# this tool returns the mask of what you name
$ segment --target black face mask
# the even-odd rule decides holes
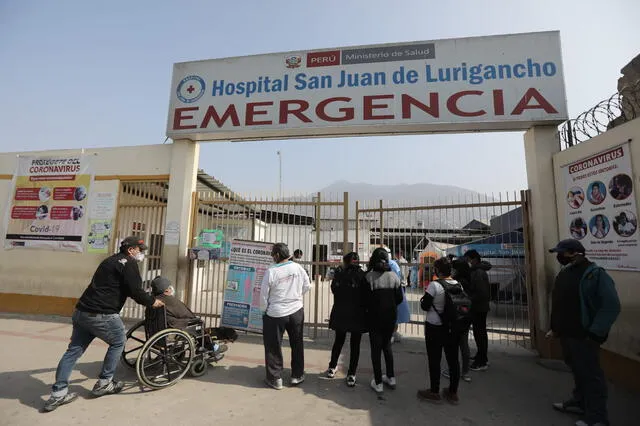
[[[567,256],[562,253],[557,253],[557,260],[561,265],[565,266],[569,264],[573,261],[573,258]]]

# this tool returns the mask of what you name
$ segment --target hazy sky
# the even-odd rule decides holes
[[[172,66],[175,62],[285,51],[560,29],[569,112],[572,117],[614,93],[621,68],[640,52],[639,2],[635,0],[539,0],[528,2],[509,0],[406,1],[353,0],[293,1],[116,1],[102,2],[82,0],[62,1],[0,0],[0,107],[1,151],[33,150],[154,144],[164,142]],[[483,192],[525,189],[526,185],[522,132],[500,133],[226,143],[203,143],[199,166],[237,192],[274,193],[278,192],[278,150],[283,151],[284,193],[314,191],[339,179],[380,184],[413,183],[424,182],[455,185]]]

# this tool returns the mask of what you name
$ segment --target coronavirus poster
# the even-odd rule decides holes
[[[635,191],[633,183],[629,143],[615,147],[564,166],[566,212],[567,212],[564,236],[580,240],[585,246],[587,257],[601,266],[611,270],[640,270],[640,248],[638,242],[638,221]]]
[[[51,157],[19,156],[10,199],[5,218],[5,248],[19,248],[24,247],[83,252],[87,222],[88,196],[93,177],[90,162],[90,156],[82,155]]]
[[[273,262],[271,255],[272,243],[252,241],[233,240],[231,246],[228,271],[224,292],[222,320],[222,325],[242,330],[262,332],[262,313],[260,309],[260,289],[264,273]]]

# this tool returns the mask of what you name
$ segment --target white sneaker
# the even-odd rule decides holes
[[[385,375],[383,375],[382,378],[382,382],[388,386],[392,389],[395,389],[396,387],[396,381],[395,377],[392,377],[390,378]]]
[[[325,371],[324,375],[328,378],[335,378],[337,368],[329,368]]]
[[[347,386],[352,387],[354,387],[356,384],[356,376],[354,375],[348,375],[346,379]]]
[[[300,377],[291,377],[290,385],[294,386],[298,385],[305,381],[305,376],[304,374]]]
[[[376,385],[375,379],[372,379],[370,385],[373,390],[377,393],[383,393],[384,389],[383,388],[383,383],[377,384]]]

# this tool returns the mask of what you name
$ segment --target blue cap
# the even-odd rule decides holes
[[[566,239],[561,241],[553,248],[548,251],[551,253],[556,253],[575,252],[584,254],[585,250],[584,246],[578,240],[572,239]]]

